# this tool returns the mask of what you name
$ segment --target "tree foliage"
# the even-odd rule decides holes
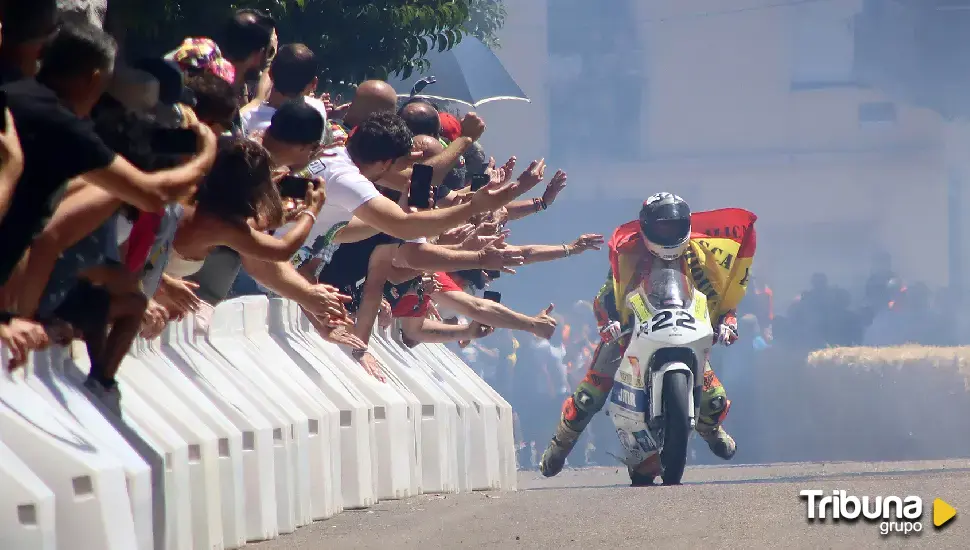
[[[307,44],[323,62],[322,80],[332,82],[359,82],[368,78],[383,78],[392,73],[401,73],[407,77],[415,67],[423,66],[423,56],[433,49],[443,51],[454,47],[464,36],[473,35],[493,47],[499,46],[495,33],[504,25],[506,13],[501,0],[130,0],[109,0],[109,17],[113,31],[123,31],[126,47],[141,54],[157,55],[172,48],[186,36],[209,36],[217,39],[223,22],[238,8],[254,8],[267,11],[278,21],[281,43],[300,42]]]

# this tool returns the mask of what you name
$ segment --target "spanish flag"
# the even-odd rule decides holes
[[[746,210],[735,208],[728,208],[694,213],[691,217],[692,233],[688,250],[685,256],[689,272],[697,288],[707,295],[712,321],[716,322],[722,315],[737,308],[745,294],[756,247],[756,233],[754,227],[757,216]],[[625,297],[640,280],[634,276],[641,268],[640,263],[648,253],[642,245],[638,220],[619,226],[609,241],[610,259],[617,307],[622,319],[626,319],[629,315]]]

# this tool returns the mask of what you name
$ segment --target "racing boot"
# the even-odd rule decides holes
[[[725,460],[730,460],[736,454],[736,444],[734,440],[724,429],[722,425],[730,409],[731,402],[727,397],[725,389],[708,363],[705,368],[703,390],[700,407],[700,415],[697,420],[695,428],[698,434],[707,443],[713,454]]]
[[[580,433],[570,429],[563,424],[561,422],[556,434],[550,441],[540,460],[539,469],[543,476],[548,477],[552,477],[556,475],[563,469],[566,459],[578,440]]]
[[[725,460],[731,460],[736,452],[736,445],[735,441],[726,431],[722,426],[718,426],[714,429],[709,431],[702,431],[699,424],[697,432],[708,445],[713,454]]]

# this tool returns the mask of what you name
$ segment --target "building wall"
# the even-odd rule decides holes
[[[833,281],[854,289],[867,274],[872,252],[888,249],[901,276],[937,285],[948,284],[947,164],[942,120],[930,111],[892,103],[877,91],[864,89],[853,84],[851,16],[861,7],[861,1],[822,2],[754,10],[759,0],[631,0],[630,15],[638,32],[623,60],[642,80],[641,104],[626,117],[610,114],[630,106],[614,106],[596,98],[610,98],[611,79],[598,80],[603,92],[565,112],[549,111],[550,89],[581,89],[588,84],[575,74],[591,64],[586,54],[564,55],[547,51],[550,33],[545,0],[508,0],[509,20],[500,57],[533,100],[532,104],[497,103],[483,111],[493,131],[486,144],[500,158],[513,153],[523,160],[544,155],[555,166],[567,165],[570,175],[569,200],[589,200],[606,194],[633,198],[629,212],[616,212],[617,224],[635,215],[638,202],[655,191],[668,190],[682,194],[697,208],[745,206],[759,215],[758,269],[784,296],[804,288],[811,272],[825,271]],[[613,146],[628,124],[639,131],[637,155],[616,157],[593,145]],[[571,147],[550,145],[550,117],[565,117],[552,133],[593,131]]]

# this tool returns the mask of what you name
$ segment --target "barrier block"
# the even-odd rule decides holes
[[[56,550],[55,505],[53,493],[10,448],[0,442],[0,511],[0,548],[7,550]]]
[[[287,423],[282,420],[275,422],[269,419],[273,415],[253,402],[220,369],[210,364],[212,360],[205,355],[203,350],[195,346],[194,318],[190,317],[175,324],[172,331],[163,336],[160,352],[177,371],[170,374],[174,377],[180,377],[197,388],[225,415],[242,434],[241,456],[244,489],[241,501],[244,512],[245,537],[247,541],[267,540],[278,536],[276,484],[276,473],[273,440],[273,429],[283,430]]]
[[[445,382],[459,392],[472,407],[469,415],[471,420],[470,449],[470,482],[472,490],[485,490],[498,489],[501,484],[498,450],[498,433],[499,421],[495,402],[470,379],[465,371],[458,369],[454,363],[434,354],[433,350],[426,349],[427,343],[412,349],[418,362],[437,373]]]
[[[306,334],[292,328],[301,316],[298,304],[283,300],[279,317],[270,316],[270,332],[273,339],[280,348],[338,410],[337,422],[330,424],[331,434],[339,434],[339,454],[340,459],[332,462],[335,478],[339,480],[341,505],[347,509],[360,509],[373,505],[377,500],[373,470],[372,434],[373,406],[356,388],[354,384],[336,368],[305,339]],[[338,440],[331,436],[332,441]]]
[[[149,369],[156,379],[187,405],[187,412],[209,428],[217,437],[217,459],[219,467],[219,483],[224,548],[238,548],[246,543],[246,531],[244,523],[244,504],[245,497],[243,479],[242,446],[242,434],[224,414],[193,384],[184,378],[180,373],[160,352],[160,342],[156,340],[148,344],[140,358],[141,364]],[[168,340],[177,326],[169,325],[162,336]]]
[[[163,535],[165,550],[178,550],[192,547],[193,536],[192,513],[192,493],[188,444],[169,423],[164,420],[133,388],[127,387],[123,398],[124,402],[122,413],[124,423],[144,441],[163,456],[165,521]],[[155,529],[159,530],[160,522],[155,522]],[[159,492],[157,484],[153,489]]]
[[[500,421],[497,433],[498,445],[498,452],[502,480],[501,489],[509,491],[517,491],[517,473],[515,444],[513,430],[513,413],[511,405],[493,388],[461,359],[442,344],[424,345],[435,356],[454,366],[457,372],[465,372],[466,379],[476,386],[496,404],[496,412]]]
[[[129,500],[124,468],[121,462],[110,454],[99,449],[89,433],[61,410],[50,407],[44,399],[32,391],[23,379],[28,369],[23,368],[9,376],[0,376],[0,439],[24,463],[29,464],[32,471],[55,495],[55,528],[57,540],[69,542],[72,549],[85,550],[120,550],[137,548],[138,544]]]
[[[277,402],[258,385],[245,376],[240,375],[239,371],[232,363],[210,344],[207,337],[200,336],[194,342],[195,348],[210,362],[199,367],[206,373],[206,378],[219,388],[234,387],[260,409],[273,426],[272,440],[276,502],[276,517],[278,532],[282,534],[292,532],[296,527],[296,472],[294,466],[297,460],[294,456],[298,451],[291,428],[294,420],[283,404]],[[228,312],[217,310],[215,318]],[[242,326],[240,322],[229,329],[234,330]],[[222,381],[216,384],[220,376]]]
[[[458,428],[458,408],[454,400],[422,369],[413,364],[414,358],[402,353],[397,343],[378,332],[371,340],[371,349],[419,401],[413,415],[420,426],[420,459],[423,493],[454,493],[459,491],[458,476],[453,458],[457,456]]]
[[[139,549],[146,550],[163,547],[164,494],[158,490],[158,500],[153,497],[153,484],[162,485],[163,468],[162,457],[130,430],[117,418],[102,408],[96,400],[92,401],[87,391],[83,389],[81,371],[73,363],[66,348],[54,347],[47,351],[34,353],[32,376],[27,376],[25,380],[32,390],[46,400],[49,406],[61,409],[66,415],[71,417],[91,435],[93,445],[117,458],[124,467],[129,497]],[[155,538],[153,525],[157,513],[159,522],[158,539]]]
[[[176,430],[181,438],[188,444],[188,456],[191,493],[191,508],[193,532],[193,546],[207,548],[225,548],[222,517],[222,479],[219,462],[228,458],[224,444],[220,454],[220,436],[201,418],[185,399],[171,390],[166,383],[155,374],[150,362],[148,344],[142,341],[136,343],[131,354],[125,357],[117,376],[117,380],[123,401],[129,388],[137,392],[148,405]]]
[[[308,445],[309,451],[309,479],[310,517],[315,520],[330,518],[336,513],[335,496],[338,483],[332,476],[333,469],[334,451],[340,450],[338,445],[332,445],[329,435],[331,424],[340,417],[337,408],[311,381],[270,336],[268,331],[269,311],[267,298],[259,296],[242,299],[244,319],[244,344],[247,350],[266,376],[277,380],[282,390],[286,391],[293,401],[309,419]]]
[[[278,504],[291,506],[286,526],[280,521],[280,533],[287,532],[310,522],[310,470],[309,417],[280,384],[282,376],[268,376],[262,366],[265,360],[252,353],[244,331],[244,303],[239,299],[223,302],[216,309],[213,315],[207,343],[224,357],[233,370],[231,376],[245,377],[264,396],[278,405],[286,417],[288,424],[282,433],[274,433],[274,437],[281,443],[283,439],[290,441],[296,451],[289,455],[288,474],[293,480],[290,501],[285,503],[278,498]]]
[[[414,428],[411,422],[408,402],[399,393],[404,387],[395,387],[394,383],[382,383],[370,375],[349,355],[337,346],[322,339],[315,331],[307,332],[307,338],[317,352],[343,373],[370,402],[374,404],[373,415],[374,437],[376,441],[377,491],[379,499],[399,499],[411,496],[411,453],[415,452]]]

